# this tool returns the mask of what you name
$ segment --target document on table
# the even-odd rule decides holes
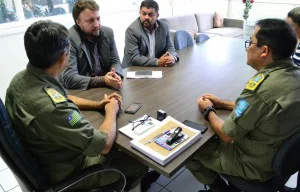
[[[145,134],[152,129],[158,124],[161,122],[152,117],[146,118],[149,115],[145,115],[140,118],[130,122],[130,123],[123,127],[119,129],[120,132],[133,139],[137,138],[142,135]]]
[[[169,116],[154,127],[149,131],[137,137],[130,141],[132,147],[136,149],[161,165],[164,166],[194,143],[201,138],[201,132],[198,130],[189,127]],[[181,141],[177,141],[169,146],[167,146],[164,142],[162,143],[162,139],[166,139],[166,135],[177,127],[182,127],[182,132],[181,132],[184,136]]]
[[[147,74],[143,75],[138,75],[137,76],[136,71],[128,71],[126,77],[127,78],[162,78],[162,71],[152,71],[152,74],[150,75]]]

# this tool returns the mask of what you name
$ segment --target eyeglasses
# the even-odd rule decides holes
[[[250,40],[246,40],[245,43],[245,49],[248,49],[251,45],[252,44],[257,44],[259,43],[254,43]]]
[[[148,115],[146,115],[143,119],[135,121],[129,121],[129,123],[132,123],[132,131],[134,131],[134,129],[141,125],[144,125],[147,121],[151,121],[152,120],[150,116]]]

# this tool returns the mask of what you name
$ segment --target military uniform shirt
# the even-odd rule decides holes
[[[106,134],[97,130],[83,117],[76,105],[67,99],[67,93],[58,81],[40,69],[28,64],[27,69],[17,74],[13,79],[7,91],[6,100],[6,106],[13,121],[16,129],[19,133],[25,145],[38,161],[43,169],[49,176],[50,181],[53,183],[61,180],[76,170],[83,168],[92,164],[101,162],[100,152],[103,150],[106,144]]]
[[[223,144],[220,157],[222,158],[221,162],[223,169],[235,169],[235,167],[242,167],[242,171],[238,174],[244,178],[263,181],[268,179],[274,175],[274,171],[272,167],[272,162],[275,155],[285,140],[299,130],[300,118],[299,119],[300,109],[300,69],[293,64],[290,59],[284,59],[273,63],[262,69],[250,80],[236,102],[236,106],[230,116],[223,124],[222,129],[226,135],[228,135],[234,139],[233,144]]]

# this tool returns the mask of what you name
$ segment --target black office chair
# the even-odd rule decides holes
[[[0,100],[0,155],[4,161],[13,172],[23,191],[33,191],[31,192],[40,191],[45,191],[50,192],[55,191],[59,192],[67,190],[89,176],[102,172],[106,172],[111,171],[116,172],[121,175],[120,177],[121,179],[115,183],[95,189],[87,190],[92,192],[101,191],[109,192],[112,191],[116,192],[123,191],[125,187],[126,183],[126,179],[124,175],[120,171],[113,169],[105,169],[99,165],[92,166],[85,169],[76,174],[71,176],[60,182],[54,185],[50,185],[48,180],[44,173],[39,167],[38,163],[31,155],[26,149],[17,133],[13,127],[12,122],[1,99]]]
[[[298,171],[298,176],[296,189],[295,187],[292,192],[300,192],[300,176],[299,172],[300,168],[300,133],[297,133],[289,138],[283,145],[277,153],[273,161],[273,167],[275,171],[276,175],[270,179],[264,182],[249,181],[236,177],[230,176],[225,174],[221,174],[222,177],[226,179],[229,183],[238,189],[244,192],[268,192],[281,191],[285,191],[285,184],[292,175]]]
[[[191,34],[190,35],[187,31],[183,30],[179,30],[175,32],[174,37],[174,46],[176,50],[178,50],[182,49],[186,47],[193,46],[194,44],[194,40]]]

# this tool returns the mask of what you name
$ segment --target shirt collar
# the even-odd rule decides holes
[[[286,59],[282,59],[280,60],[274,61],[263,68],[259,71],[259,73],[263,73],[265,72],[270,73],[270,72],[284,68],[286,68],[294,66],[293,62],[292,62],[291,58],[284,58]]]
[[[26,70],[34,76],[39,79],[43,82],[47,84],[49,86],[56,89],[60,92],[65,94],[65,95],[69,94],[67,92],[61,84],[58,79],[51,76],[43,70],[29,63],[28,62],[26,69]]]
[[[154,25],[152,29],[153,30],[146,29],[148,28],[143,27],[146,31],[146,32],[151,34],[154,32],[152,31],[157,31],[157,30],[159,26],[157,20],[154,24]]]

